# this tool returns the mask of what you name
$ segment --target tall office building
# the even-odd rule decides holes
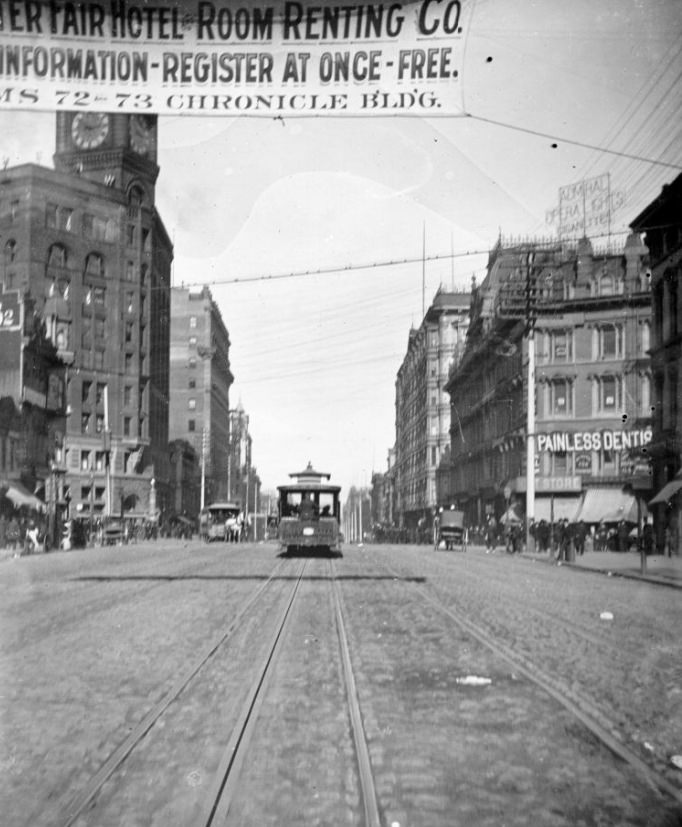
[[[219,309],[208,288],[197,291],[174,287],[171,292],[170,403],[169,431],[171,440],[183,440],[193,447],[203,469],[203,503],[228,499],[228,473],[230,430],[229,390],[233,381],[229,358],[230,339]]]
[[[157,120],[155,116],[85,112],[57,112],[55,169],[28,164],[4,170],[0,186],[0,230],[5,240],[4,287],[29,296],[67,368],[66,395],[66,425],[56,444],[54,463],[60,477],[60,495],[68,502],[70,516],[117,514],[123,505],[127,511],[150,517],[168,505],[168,411],[171,241],[155,208],[155,184],[159,171],[157,163]]]

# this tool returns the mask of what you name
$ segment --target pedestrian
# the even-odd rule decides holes
[[[537,530],[539,550],[543,553],[549,551],[550,539],[550,527],[546,520],[543,517],[538,525]]]
[[[490,553],[494,554],[496,550],[497,530],[497,525],[494,515],[489,515],[485,529],[485,535],[486,553]]]
[[[642,536],[642,540],[644,551],[646,556],[649,556],[653,554],[654,544],[654,533],[652,524],[647,520],[646,520],[643,527]]]
[[[573,534],[576,555],[580,556],[584,555],[587,532],[587,529],[584,522],[581,520],[576,524],[574,525]]]
[[[629,540],[629,535],[628,526],[625,520],[621,520],[618,525],[617,532],[618,552],[624,552],[628,550]]]

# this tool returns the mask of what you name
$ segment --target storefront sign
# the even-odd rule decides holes
[[[579,476],[566,476],[562,477],[537,477],[535,483],[535,489],[537,493],[568,492],[580,492],[582,489],[582,478]]]
[[[54,110],[67,109],[173,114],[241,116],[406,115],[450,116],[463,114],[461,90],[463,55],[474,0],[425,0],[327,4],[309,0],[240,0],[188,0],[153,3],[106,0],[99,2],[27,2],[0,0],[0,105],[6,108]]]
[[[555,452],[596,451],[606,450],[619,451],[640,448],[650,443],[652,439],[652,431],[651,426],[643,429],[633,430],[612,430],[573,432],[562,432],[536,435],[537,451]]]

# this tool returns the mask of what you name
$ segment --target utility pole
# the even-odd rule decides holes
[[[527,346],[527,394],[526,477],[526,549],[532,552],[534,540],[531,531],[531,525],[534,521],[535,509],[535,372],[535,345],[536,301],[535,274],[533,266],[535,254],[531,251],[527,254],[526,267],[526,324]]]
[[[205,487],[206,443],[206,429],[202,427],[201,456],[201,474],[200,497],[200,508],[202,512],[205,507]]]

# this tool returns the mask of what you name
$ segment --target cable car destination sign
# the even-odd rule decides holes
[[[407,2],[331,3],[326,0],[276,0],[270,3],[251,0],[189,0],[161,2],[61,2],[57,0],[0,0],[0,107],[27,110],[81,109],[165,114],[284,117],[299,116],[387,115],[450,116],[463,114],[461,89],[463,57],[473,0],[413,0]]]

